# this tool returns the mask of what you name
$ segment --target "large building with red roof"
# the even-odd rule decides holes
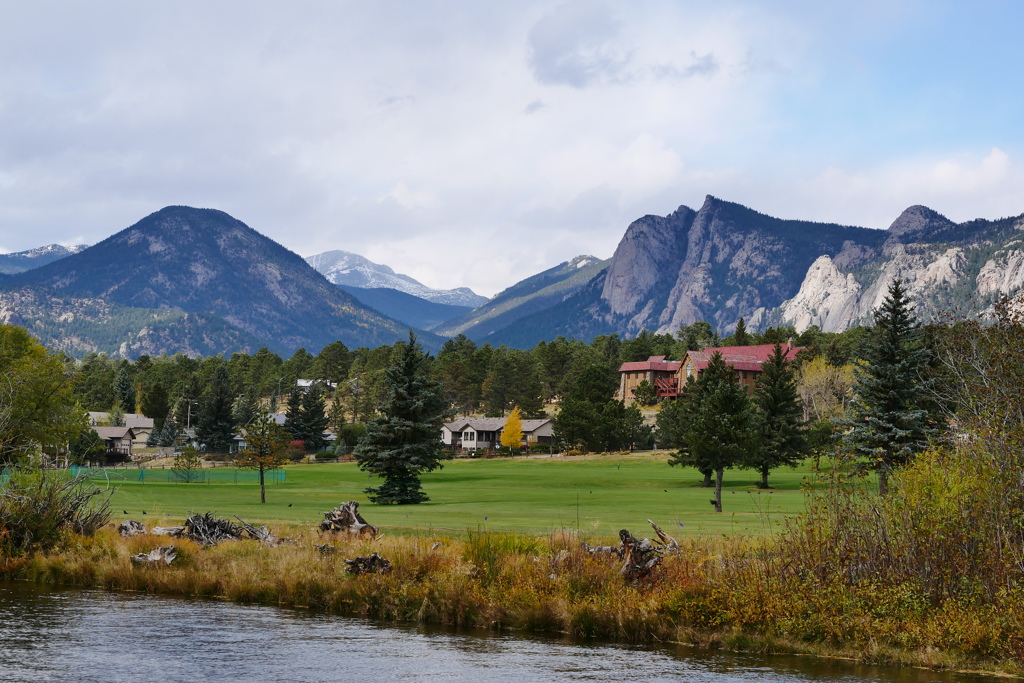
[[[708,363],[715,352],[720,352],[725,363],[733,368],[740,383],[749,395],[753,394],[763,365],[774,352],[774,343],[749,346],[711,347],[697,351],[689,351],[681,361],[666,361],[664,356],[652,356],[646,361],[624,363],[620,368],[620,383],[619,398],[630,404],[634,401],[633,390],[645,379],[655,387],[659,399],[678,397],[680,388],[690,377],[694,378],[707,367]],[[802,348],[787,343],[782,346],[788,360],[792,361]]]

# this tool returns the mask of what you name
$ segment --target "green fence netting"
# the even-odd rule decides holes
[[[259,472],[254,470],[230,468],[209,468],[189,470],[167,469],[124,469],[71,467],[71,476],[82,476],[87,479],[115,482],[192,483],[221,483],[246,484],[259,482]],[[287,473],[283,470],[271,470],[264,472],[264,479],[267,484],[285,483]]]

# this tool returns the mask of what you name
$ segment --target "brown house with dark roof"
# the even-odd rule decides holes
[[[748,395],[752,395],[756,387],[758,378],[763,371],[762,366],[774,352],[774,343],[749,346],[711,347],[698,351],[689,351],[682,361],[665,361],[663,356],[652,356],[646,361],[621,364],[620,370],[620,384],[619,397],[629,405],[634,401],[633,391],[644,378],[656,387],[658,399],[678,397],[680,389],[690,377],[694,378],[707,367],[708,363],[715,352],[720,352],[725,363],[733,368]],[[781,345],[788,361],[792,361],[803,347],[795,347],[788,343]]]
[[[135,436],[133,429],[127,426],[113,427],[100,426],[91,428],[105,444],[107,460],[118,459],[129,460],[132,455],[132,447]]]

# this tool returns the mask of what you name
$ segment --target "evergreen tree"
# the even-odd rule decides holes
[[[154,431],[161,430],[170,410],[168,393],[163,384],[158,382],[152,386],[150,390],[146,392],[139,407],[142,414],[146,416],[154,419]]]
[[[501,445],[512,450],[518,450],[521,444],[523,437],[521,412],[518,406],[514,406],[507,419],[500,438]]]
[[[302,396],[300,411],[302,424],[306,434],[304,440],[306,451],[321,451],[326,443],[323,432],[328,428],[329,417],[326,412],[326,398],[324,385],[316,381]]]
[[[157,439],[155,445],[162,447],[170,447],[176,444],[179,434],[178,426],[173,418],[166,419]],[[151,445],[147,439],[147,446]]]
[[[565,447],[570,449],[580,447],[586,450],[599,450],[596,426],[598,422],[599,416],[594,404],[579,398],[568,396],[561,402],[554,426],[554,434],[557,441]]]
[[[201,481],[202,477],[202,461],[195,447],[188,445],[181,449],[181,452],[175,456],[172,469],[176,471],[177,480],[186,483]]]
[[[639,409],[635,406],[631,406],[626,408],[622,417],[622,424],[620,430],[623,441],[622,445],[632,451],[639,446],[646,447],[649,443],[652,430],[650,426],[645,424],[643,415]]]
[[[441,460],[446,458],[438,435],[449,409],[441,385],[425,378],[423,368],[425,357],[411,331],[409,340],[399,348],[384,373],[383,398],[378,408],[379,414],[368,422],[365,436],[361,439],[354,453],[360,468],[384,480],[381,486],[366,489],[371,501],[381,504],[413,504],[429,500],[421,488],[420,473],[432,471],[442,466]]]
[[[874,314],[875,329],[865,349],[865,364],[856,368],[857,376],[848,439],[857,454],[878,472],[880,495],[888,493],[888,476],[894,469],[908,462],[914,454],[924,449],[934,431],[929,422],[927,412],[922,405],[931,383],[924,376],[930,357],[928,349],[922,342],[922,331],[911,310],[911,304],[902,280],[894,279],[881,306]]]
[[[125,415],[119,402],[115,402],[114,406],[111,409],[108,414],[107,422],[108,426],[117,427],[125,426]]]
[[[118,371],[115,377],[113,390],[115,401],[119,403],[124,411],[132,414],[135,410],[135,401],[136,395],[130,372],[130,365],[125,363]]]
[[[794,466],[809,454],[809,448],[803,424],[803,408],[797,389],[796,379],[781,345],[776,344],[773,353],[762,366],[762,371],[752,400],[758,410],[760,447],[752,451],[745,464],[761,473],[760,488],[767,489],[770,470],[783,465]]]
[[[632,391],[635,402],[642,406],[653,406],[657,404],[657,391],[653,384],[646,379],[642,379]]]
[[[233,420],[236,425],[241,427],[246,425],[261,412],[260,403],[260,398],[254,385],[249,385],[241,395],[237,398],[233,407],[232,414]]]
[[[302,406],[303,392],[296,386],[289,395],[287,403],[286,414],[283,427],[285,431],[292,440],[297,440],[305,442],[309,435],[307,428],[304,422],[304,417]]]
[[[200,443],[204,443],[211,452],[228,453],[234,444],[234,423],[232,414],[233,398],[231,393],[229,376],[225,365],[220,363],[214,371],[211,381],[200,403],[196,435]]]
[[[741,317],[736,326],[733,336],[733,345],[738,346],[746,346],[751,344],[751,339],[749,334],[747,333],[745,321],[743,317]]]
[[[669,461],[670,465],[694,466],[701,471],[712,471],[715,475],[715,498],[711,501],[717,512],[722,512],[721,491],[724,470],[742,463],[756,446],[757,427],[754,413],[746,393],[739,383],[735,371],[724,362],[720,353],[715,352],[704,370],[696,379],[688,382],[679,401],[681,405],[676,417],[682,422],[674,427],[681,439],[681,447]]]

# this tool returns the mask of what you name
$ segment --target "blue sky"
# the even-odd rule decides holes
[[[630,221],[644,214],[667,214],[683,203],[697,209],[709,193],[773,215],[884,228],[908,205],[925,204],[956,220],[1024,214],[1020,29],[1024,7],[1020,2],[661,2],[650,0],[545,2],[324,2],[0,2],[0,249],[17,251],[52,242],[95,242],[168,204],[221,208],[304,256],[333,248],[355,251],[437,287],[469,286],[487,295],[580,253],[609,257]]]

